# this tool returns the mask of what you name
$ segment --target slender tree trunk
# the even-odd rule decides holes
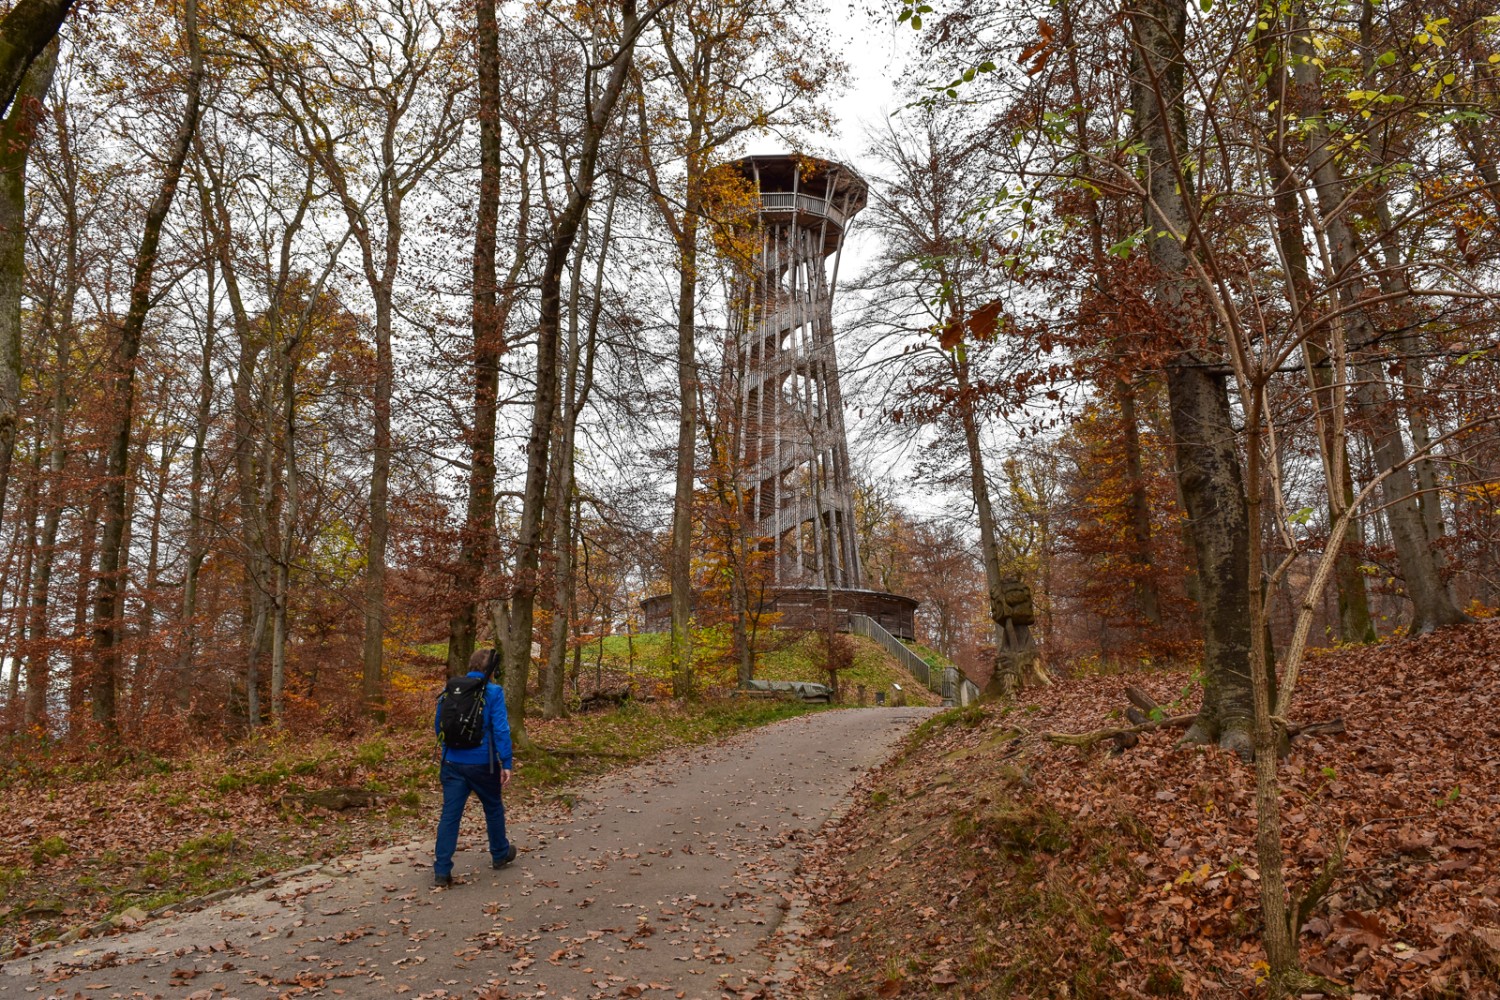
[[[505,677],[507,711],[514,740],[523,748],[530,744],[525,727],[525,712],[545,507],[549,450],[558,397],[557,365],[561,327],[561,284],[580,224],[592,200],[601,143],[630,71],[639,25],[634,0],[622,0],[621,49],[615,56],[605,87],[588,101],[588,116],[567,203],[556,219],[541,275],[538,323],[536,389],[526,451],[526,476],[517,535],[515,586],[507,623],[510,635]]]
[[[149,525],[147,566],[138,627],[139,635],[136,650],[134,678],[148,677],[159,660],[153,649],[157,611],[157,597],[162,519],[173,458],[177,447],[167,436],[164,429],[157,468],[156,487],[151,496],[151,516]],[[141,718],[149,706],[152,693],[145,684],[137,680],[132,689],[135,693],[132,717]]]
[[[125,569],[124,535],[129,452],[134,413],[135,369],[147,312],[151,302],[151,284],[163,225],[170,209],[198,120],[202,63],[197,34],[197,0],[186,0],[184,21],[191,62],[185,86],[185,111],[170,147],[161,183],[146,216],[141,243],[136,255],[129,309],[120,326],[113,352],[112,366],[117,392],[106,467],[103,497],[103,522],[94,615],[92,698],[94,720],[112,732],[117,726],[115,695],[119,669],[117,606]]]
[[[1361,303],[1365,287],[1358,240],[1345,214],[1346,186],[1324,121],[1321,82],[1304,15],[1299,10],[1291,24],[1293,77],[1309,150],[1310,172],[1331,259],[1331,270],[1338,283],[1336,297],[1342,313],[1332,321],[1344,323],[1349,331],[1356,378],[1353,395],[1356,411],[1361,416],[1379,469],[1396,471],[1384,480],[1385,511],[1407,592],[1413,606],[1412,633],[1422,633],[1443,625],[1469,620],[1458,608],[1444,579],[1416,497],[1403,433],[1378,349],[1376,332]]]
[[[29,604],[32,581],[36,561],[37,515],[40,485],[40,447],[34,453],[30,479],[26,486],[15,538],[20,545],[22,562],[14,591],[16,596],[10,620],[11,642],[11,661],[8,680],[9,688],[6,705],[8,722],[13,729],[24,721],[24,712],[20,704],[19,685],[24,663],[29,684],[31,673],[29,666],[31,644],[28,640]],[[26,699],[30,700],[29,688]]]
[[[37,574],[33,582],[31,635],[34,645],[28,664],[29,671],[26,725],[46,730],[49,722],[47,702],[51,678],[50,589],[62,516],[69,490],[64,479],[67,461],[67,415],[70,407],[69,386],[76,300],[81,283],[79,259],[80,226],[77,209],[76,173],[65,115],[60,108],[54,110],[53,121],[63,186],[60,192],[66,237],[63,253],[63,285],[56,314],[49,312],[45,327],[53,330],[55,374],[48,428],[47,496]],[[79,579],[86,579],[91,559],[80,556]]]
[[[480,177],[472,269],[471,327],[474,346],[474,406],[469,445],[470,460],[467,507],[455,580],[458,608],[449,623],[447,669],[450,676],[462,676],[476,643],[476,607],[487,561],[494,520],[495,444],[499,359],[504,347],[504,328],[499,315],[496,260],[496,240],[499,214],[501,138],[499,116],[500,95],[498,27],[494,0],[476,0],[476,54],[479,99]]]
[[[1392,297],[1392,303],[1403,311],[1404,331],[1396,339],[1397,349],[1405,355],[1400,362],[1400,402],[1410,430],[1414,452],[1429,456],[1412,464],[1418,487],[1417,499],[1429,543],[1437,543],[1445,534],[1436,458],[1429,449],[1432,431],[1424,362],[1413,356],[1419,348],[1415,334],[1420,307],[1414,301],[1391,207],[1389,185],[1383,180],[1374,180],[1368,201],[1383,265],[1378,268],[1382,290]],[[1374,46],[1380,43],[1375,31],[1375,8],[1371,0],[1361,3],[1360,28],[1363,64],[1367,79],[1378,88],[1378,71]],[[1374,132],[1372,150],[1382,176],[1399,169],[1391,152],[1388,130],[1380,129]],[[1443,550],[1433,545],[1430,550],[1441,572],[1448,565]]]
[[[1010,696],[1022,688],[1023,678],[1019,672],[1005,665],[1015,662],[1004,657],[1001,637],[1005,626],[1007,605],[1003,593],[1003,573],[1001,568],[995,517],[990,497],[977,420],[972,406],[973,392],[969,379],[965,345],[961,343],[954,348],[953,364],[959,390],[957,404],[964,435],[971,488],[979,523],[981,555],[985,571],[989,612],[996,634],[996,678],[999,682],[1001,695]]]
[[[298,476],[296,444],[296,380],[297,364],[294,355],[300,341],[299,337],[283,339],[278,352],[281,378],[281,433],[284,462],[284,508],[280,516],[281,526],[274,581],[271,662],[271,711],[273,720],[279,725],[283,719],[286,676],[291,565],[294,557],[296,533],[299,527],[300,487]]]
[[[362,690],[367,712],[378,719],[384,718],[384,670],[383,649],[386,615],[386,555],[389,532],[389,481],[392,451],[391,406],[394,376],[391,337],[393,312],[390,287],[388,283],[376,292],[376,369],[373,390],[373,448],[369,503],[369,526],[364,593],[365,613]],[[388,225],[394,227],[395,223],[388,219]]]
[[[1354,492],[1343,415],[1343,392],[1336,389],[1337,374],[1329,345],[1328,326],[1312,315],[1312,283],[1308,272],[1301,207],[1287,151],[1286,116],[1288,93],[1284,74],[1269,74],[1266,96],[1276,118],[1273,124],[1276,146],[1269,160],[1269,172],[1275,188],[1273,207],[1276,217],[1278,243],[1287,275],[1286,292],[1301,339],[1306,369],[1318,411],[1318,441],[1328,487],[1329,524],[1353,501]],[[1370,611],[1365,579],[1357,553],[1363,548],[1363,531],[1359,521],[1354,520],[1338,553],[1335,571],[1341,640],[1348,643],[1368,643],[1377,639]]]
[[[1158,272],[1156,296],[1162,324],[1184,337],[1175,360],[1168,363],[1166,379],[1179,486],[1192,530],[1205,644],[1204,699],[1197,720],[1185,738],[1197,742],[1215,742],[1248,758],[1252,750],[1252,695],[1248,664],[1250,648],[1248,540],[1251,529],[1225,384],[1203,364],[1192,338],[1209,323],[1202,306],[1195,302],[1186,243],[1190,220],[1191,178],[1180,168],[1186,147],[1183,44],[1187,13],[1184,0],[1137,0],[1128,11],[1131,48],[1131,102],[1145,151],[1141,157],[1148,195],[1145,208],[1149,259]]]
[[[64,424],[66,406],[64,373],[67,354],[60,352],[57,388],[54,394],[54,412],[49,422],[48,441],[47,499],[31,595],[30,651],[27,660],[27,692],[24,721],[27,728],[47,729],[47,700],[51,676],[50,624],[49,615],[50,587],[63,504],[61,479],[65,463]]]
[[[103,495],[101,490],[95,489],[90,492],[88,504],[82,515],[74,598],[72,638],[82,640],[88,636],[90,599],[96,575],[96,556],[98,544],[98,527],[102,511]],[[68,705],[70,730],[76,732],[81,724],[90,684],[92,660],[87,654],[80,656],[76,643],[69,655],[69,670]],[[91,482],[96,482],[102,473],[103,457],[89,457],[85,471]]]
[[[577,425],[592,389],[599,326],[602,314],[605,271],[611,248],[614,216],[619,193],[617,186],[610,195],[593,278],[593,290],[586,331],[580,336],[580,307],[583,250],[575,256],[569,307],[569,331],[566,362],[567,382],[555,448],[558,460],[554,480],[558,485],[553,504],[554,568],[553,618],[543,692],[543,717],[551,719],[565,717],[564,684],[565,658],[570,621],[576,607],[576,573],[575,554],[581,531],[581,498],[577,494],[575,477]],[[586,243],[586,231],[579,234]]]
[[[1153,555],[1149,500],[1145,485],[1134,385],[1123,379],[1117,379],[1116,393],[1120,408],[1126,471],[1129,482],[1129,505],[1132,540],[1131,560],[1137,569],[1133,584],[1138,609],[1146,622],[1154,627],[1162,624],[1157,588],[1153,568]]]
[[[696,204],[696,157],[689,156],[689,197],[683,211],[678,235],[679,275],[677,316],[678,429],[669,564],[671,595],[671,624],[670,641],[673,694],[679,698],[691,697],[694,687],[692,627],[693,601],[691,569],[694,485],[696,480],[697,404],[700,378],[696,356],[696,330],[698,211]]]
[[[1281,838],[1280,796],[1277,769],[1281,751],[1278,731],[1271,717],[1275,697],[1268,682],[1273,673],[1256,669],[1252,678],[1256,783],[1256,845],[1260,879],[1258,887],[1262,909],[1262,935],[1267,954],[1271,995],[1278,998],[1284,994],[1289,977],[1299,968],[1299,950],[1288,919]],[[1260,383],[1250,385],[1250,401],[1246,415],[1248,500],[1248,516],[1257,529],[1250,532],[1248,541],[1250,565],[1259,566],[1262,554],[1259,525],[1264,487],[1261,476],[1265,389]],[[1248,592],[1252,626],[1249,662],[1260,663],[1270,656],[1264,588],[1257,584]]]
[[[189,481],[189,519],[179,631],[179,643],[174,668],[173,686],[178,707],[186,710],[192,703],[191,671],[197,643],[198,586],[201,569],[206,556],[203,498],[206,447],[212,415],[216,304],[213,260],[211,256],[206,265],[208,291],[205,304],[204,343],[200,361],[198,395],[193,428],[194,443],[191,451]],[[200,197],[205,220],[210,212],[206,193],[200,184]]]
[[[17,436],[21,364],[21,306],[25,277],[26,210],[26,168],[40,105],[50,87],[57,61],[57,45],[55,41],[45,47],[21,79],[9,112],[0,123],[0,522],[4,518],[12,457]]]

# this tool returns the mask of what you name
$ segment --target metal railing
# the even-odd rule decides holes
[[[850,632],[872,639],[887,649],[908,671],[931,691],[942,692],[942,671],[935,669],[876,621],[865,614],[850,614]],[[957,704],[966,706],[977,700],[981,694],[979,688],[961,674],[954,697]]]
[[[799,193],[785,192],[762,192],[760,196],[762,211],[788,211],[795,210],[818,216],[826,217],[842,228],[845,221],[843,213],[825,199]]]

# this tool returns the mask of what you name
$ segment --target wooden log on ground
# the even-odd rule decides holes
[[[1149,719],[1151,713],[1160,709],[1160,705],[1144,690],[1134,685],[1128,685],[1125,690],[1126,698]]]
[[[1287,729],[1289,738],[1295,739],[1306,736],[1343,733],[1347,730],[1341,717],[1330,720],[1300,724],[1296,723],[1289,724]]]
[[[629,687],[617,689],[604,689],[591,692],[580,699],[579,708],[580,713],[621,706],[632,697]]]
[[[1086,733],[1043,732],[1041,738],[1049,742],[1085,748],[1107,739],[1111,740],[1120,735],[1148,732],[1163,728],[1187,728],[1196,718],[1196,713],[1125,727],[1109,727]]]

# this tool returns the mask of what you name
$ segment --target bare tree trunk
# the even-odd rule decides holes
[[[47,496],[37,569],[31,602],[33,653],[28,659],[28,694],[25,719],[28,726],[48,728],[47,696],[51,678],[50,588],[62,515],[68,491],[64,481],[67,461],[66,419],[70,407],[69,384],[77,292],[80,288],[79,243],[81,229],[77,209],[76,175],[66,117],[59,107],[53,115],[58,158],[65,187],[59,192],[67,241],[63,249],[62,291],[55,315],[49,302],[44,327],[53,330],[55,372],[47,441]],[[79,579],[86,579],[92,558],[80,556]]]
[[[1006,657],[1002,651],[1005,645],[1001,640],[1006,620],[1007,605],[1003,593],[1003,573],[1001,569],[995,518],[989,492],[978,427],[972,404],[973,394],[969,379],[965,345],[961,343],[954,348],[953,366],[959,391],[956,403],[962,424],[968,463],[971,492],[975,503],[980,532],[981,557],[985,571],[989,612],[996,632],[996,675],[1002,695],[1009,696],[1020,690],[1025,680],[1014,657]]]
[[[1299,9],[1291,24],[1293,76],[1309,148],[1310,172],[1330,255],[1329,272],[1335,276],[1341,315],[1333,320],[1347,325],[1356,376],[1353,397],[1357,413],[1362,417],[1379,469],[1396,471],[1384,480],[1385,511],[1407,592],[1413,606],[1413,634],[1469,619],[1457,606],[1441,572],[1415,496],[1403,433],[1378,349],[1376,332],[1361,302],[1365,287],[1358,240],[1345,214],[1346,188],[1329,134],[1321,116],[1323,107],[1321,82],[1304,16]]]
[[[0,21],[0,114],[8,113],[14,101],[25,86],[24,79],[29,70],[53,42],[74,0],[19,0]]]
[[[392,453],[391,406],[394,375],[391,340],[392,328],[392,303],[388,284],[376,298],[375,334],[376,346],[376,369],[372,399],[374,427],[369,503],[369,531],[366,552],[366,571],[364,591],[365,625],[362,658],[363,663],[362,692],[367,711],[376,718],[384,718],[384,671],[383,648],[386,614],[386,555],[389,532],[389,480]]]
[[[530,744],[525,727],[525,712],[545,506],[552,425],[556,417],[558,390],[557,367],[561,326],[561,284],[582,219],[591,204],[601,142],[630,72],[634,47],[641,25],[634,0],[622,0],[621,46],[612,59],[607,81],[597,96],[588,88],[587,119],[567,202],[554,223],[540,281],[540,309],[538,318],[536,392],[526,451],[526,474],[520,522],[517,533],[515,588],[507,623],[510,635],[505,677],[507,710],[514,740],[523,748]]]
[[[11,633],[11,659],[6,707],[10,725],[14,727],[23,722],[24,714],[19,707],[19,682],[24,663],[29,664],[30,654],[28,634],[30,590],[36,561],[37,512],[40,486],[40,448],[34,451],[31,474],[27,483],[16,529],[16,539],[20,547],[22,562],[14,591],[16,595],[9,624]],[[32,671],[26,670],[29,684]],[[26,699],[30,700],[29,688]]]
[[[1163,324],[1184,334],[1176,360],[1168,362],[1166,378],[1179,486],[1192,530],[1205,644],[1204,697],[1198,718],[1185,738],[1197,742],[1216,742],[1248,758],[1252,749],[1252,693],[1249,673],[1250,621],[1245,597],[1249,584],[1249,519],[1225,384],[1203,364],[1192,338],[1210,322],[1194,299],[1186,239],[1190,226],[1191,178],[1179,168],[1186,149],[1185,110],[1183,106],[1185,7],[1183,0],[1139,0],[1128,10],[1131,51],[1131,102],[1145,150],[1141,163],[1147,176],[1145,216],[1149,257],[1158,272],[1156,296]]]
[[[82,519],[74,596],[72,638],[80,641],[88,635],[90,597],[95,579],[99,524],[103,499],[102,491],[93,488]],[[69,655],[69,670],[68,705],[70,730],[76,732],[82,720],[82,711],[89,690],[91,659],[87,654],[80,655],[76,645]],[[91,456],[85,469],[91,482],[96,482],[102,471],[103,457],[95,458]]]
[[[1342,408],[1343,393],[1334,390],[1338,375],[1329,345],[1328,326],[1312,316],[1312,285],[1308,270],[1301,209],[1287,150],[1287,88],[1285,74],[1270,74],[1267,83],[1267,99],[1275,117],[1273,124],[1276,146],[1269,159],[1269,172],[1274,185],[1273,206],[1276,218],[1278,244],[1287,274],[1286,291],[1293,313],[1293,323],[1300,329],[1305,365],[1318,412],[1318,441],[1328,487],[1329,524],[1333,524],[1352,501],[1354,494]],[[1363,530],[1358,520],[1351,522],[1347,536],[1336,557],[1335,572],[1341,641],[1352,643],[1373,642],[1377,638],[1370,611],[1365,579],[1356,553],[1363,548]]]
[[[17,434],[21,362],[21,305],[25,276],[26,212],[26,168],[40,105],[50,87],[57,62],[57,45],[54,41],[43,49],[20,80],[11,109],[0,124],[0,520],[4,517],[12,458]]]
[[[1298,945],[1288,919],[1281,834],[1280,798],[1277,769],[1281,754],[1279,734],[1271,715],[1275,697],[1268,682],[1275,671],[1254,670],[1252,678],[1256,783],[1256,845],[1260,879],[1258,888],[1262,909],[1262,936],[1267,955],[1271,997],[1283,996],[1289,979],[1300,966]],[[1265,388],[1258,381],[1249,387],[1250,399],[1246,415],[1248,499],[1249,516],[1254,526],[1248,538],[1250,564],[1259,566],[1262,553],[1259,521],[1264,490],[1261,473]],[[1272,654],[1266,647],[1268,635],[1264,588],[1257,583],[1249,592],[1252,632],[1249,656],[1251,663],[1262,663]]]
[[[695,178],[689,161],[689,200],[681,216],[681,231],[678,235],[679,275],[677,314],[678,427],[669,566],[671,593],[671,621],[670,642],[673,695],[679,698],[691,697],[694,687],[692,627],[693,601],[691,569],[694,485],[696,480],[697,404],[700,378],[696,356],[696,327],[698,214],[694,200]]]
[[[211,183],[202,210],[218,259],[234,327],[237,350],[232,392],[234,410],[232,460],[235,473],[239,511],[239,539],[244,570],[242,625],[247,724],[254,728],[260,721],[258,681],[265,629],[266,607],[272,587],[268,562],[269,522],[259,489],[261,474],[257,467],[256,444],[269,433],[268,421],[257,404],[254,391],[260,355],[264,348],[264,338],[253,324],[242,292],[234,249],[233,228],[223,186],[203,145],[197,142],[197,159]]]
[[[110,731],[117,727],[115,693],[119,669],[117,604],[122,588],[126,554],[123,549],[129,452],[134,413],[135,367],[146,316],[151,303],[151,284],[163,224],[170,209],[198,121],[202,63],[197,30],[197,0],[185,0],[184,27],[191,64],[185,84],[185,108],[171,145],[161,183],[146,216],[141,243],[136,256],[129,309],[119,329],[112,365],[117,387],[117,410],[111,428],[103,500],[103,522],[93,626],[94,669],[91,687],[94,720]]]
[[[204,340],[200,363],[198,397],[193,428],[194,443],[191,451],[189,481],[189,518],[182,598],[179,621],[179,644],[175,661],[173,686],[178,707],[185,709],[191,705],[193,686],[190,681],[192,665],[197,643],[198,586],[201,569],[207,554],[203,510],[204,469],[207,439],[212,415],[215,327],[217,320],[213,259],[211,255],[206,264],[208,287],[205,305]],[[211,213],[207,192],[199,183],[200,201],[206,225]]]
[[[476,54],[479,106],[480,177],[472,269],[471,327],[474,346],[474,409],[470,431],[468,500],[455,581],[458,608],[449,623],[447,666],[449,676],[461,676],[467,671],[477,635],[476,607],[487,561],[494,519],[495,444],[499,359],[504,347],[504,322],[499,314],[496,261],[496,240],[499,214],[501,141],[499,115],[500,97],[498,27],[494,0],[476,0]],[[518,251],[515,260],[519,263],[525,256]]]
[[[1131,560],[1136,566],[1136,576],[1133,582],[1138,608],[1144,620],[1152,626],[1160,626],[1162,622],[1157,588],[1153,572],[1153,555],[1150,507],[1145,484],[1134,386],[1125,379],[1117,379],[1116,393],[1120,408],[1126,471],[1129,482],[1129,503],[1132,540]]]
[[[543,717],[550,719],[565,717],[564,684],[565,660],[569,624],[576,605],[575,553],[581,528],[581,498],[577,495],[575,474],[577,426],[592,389],[598,330],[603,308],[603,284],[612,241],[614,215],[620,189],[616,185],[610,195],[593,278],[593,290],[585,332],[580,336],[580,307],[584,246],[576,256],[571,280],[565,389],[556,445],[557,465],[554,477],[557,487],[553,498],[554,568],[553,619],[543,687]],[[586,244],[587,217],[579,234]]]
[[[156,659],[152,649],[157,611],[157,596],[162,518],[173,458],[180,442],[172,442],[163,427],[155,488],[151,496],[151,515],[149,524],[147,565],[138,626],[139,637],[136,647],[134,677],[145,677]],[[138,682],[133,689],[136,695],[135,717],[143,716],[150,702],[152,692]]]

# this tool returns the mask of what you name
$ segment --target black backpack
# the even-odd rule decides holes
[[[478,678],[467,676],[449,678],[438,700],[439,743],[446,749],[471,749],[479,747],[485,740],[484,713],[487,688],[499,659],[498,651],[491,650],[484,676]]]

